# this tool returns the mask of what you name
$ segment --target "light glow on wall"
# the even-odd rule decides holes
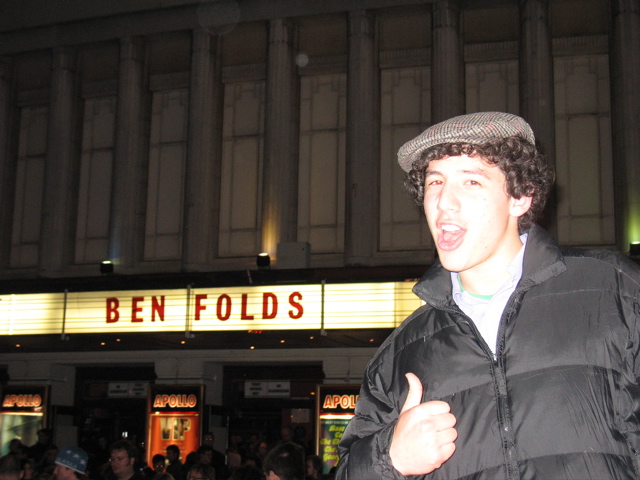
[[[423,303],[412,293],[413,282],[388,282],[382,283],[350,284],[320,285],[302,285],[156,290],[89,292],[68,292],[56,294],[0,295],[0,334],[9,335],[156,332],[181,332],[324,329],[394,328]]]

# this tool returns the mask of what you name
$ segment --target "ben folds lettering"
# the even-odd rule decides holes
[[[220,321],[227,321],[233,313],[239,314],[241,320],[255,320],[256,314],[249,314],[249,294],[243,293],[239,298],[226,294],[219,295],[215,302],[215,318]],[[269,292],[263,292],[262,297],[261,319],[272,319],[277,317],[279,305],[279,300],[276,294]],[[301,292],[292,292],[288,297],[288,304],[291,308],[287,312],[288,317],[292,319],[300,319],[305,311],[301,302],[303,298]],[[106,323],[115,323],[119,321],[121,316],[119,297],[108,297],[106,301]],[[132,323],[141,323],[146,319],[142,316],[143,308],[147,306],[145,297],[135,296],[131,298],[131,315],[130,319]],[[152,296],[150,305],[151,311],[151,321],[155,323],[156,319],[164,322],[165,314],[165,296]],[[209,303],[207,294],[195,294],[195,309],[194,320],[201,320],[209,306],[213,306],[213,302]]]

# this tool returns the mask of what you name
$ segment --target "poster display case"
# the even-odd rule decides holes
[[[2,404],[0,408],[0,455],[8,454],[9,442],[15,438],[19,438],[23,444],[30,446],[38,441],[37,432],[46,426],[46,418],[49,388],[48,386],[21,386],[5,386],[2,390]]]
[[[152,457],[156,454],[166,455],[166,448],[170,445],[177,445],[183,457],[189,453],[198,449],[200,445],[203,396],[203,386],[175,385],[155,385],[150,388],[149,395],[148,434],[147,463],[152,465]]]
[[[317,443],[317,454],[321,458],[323,466],[323,473],[329,473],[330,469],[337,465],[339,458],[338,445],[349,422],[354,415],[355,406],[359,395],[360,385],[318,385],[317,396],[317,430],[318,434]]]

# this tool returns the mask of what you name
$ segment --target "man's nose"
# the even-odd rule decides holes
[[[453,184],[449,184],[445,183],[442,187],[438,199],[438,209],[442,211],[459,211],[459,202],[458,193],[456,188]]]

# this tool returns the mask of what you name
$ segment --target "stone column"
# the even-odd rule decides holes
[[[551,164],[555,166],[555,116],[552,42],[549,24],[549,9],[548,0],[520,0],[519,84],[520,106],[520,114],[531,126],[534,131],[538,145]],[[557,228],[557,214],[556,195],[552,194],[547,207],[543,224],[555,235]]]
[[[266,91],[266,103],[262,221],[262,251],[267,252],[273,259],[276,255],[278,242],[293,242],[297,240],[298,158],[299,130],[299,82],[294,60],[294,27],[285,19],[275,19],[270,22]]]
[[[140,38],[125,38],[120,41],[120,55],[114,163],[109,242],[110,259],[114,262],[116,271],[125,271],[133,266],[142,257],[144,234],[144,223],[147,181],[148,158],[147,151],[148,142],[147,119],[148,115],[147,76],[145,61],[145,45]]]
[[[13,210],[15,193],[17,142],[13,139],[17,138],[15,127],[16,123],[16,113],[15,96],[13,86],[13,61],[9,58],[0,58],[0,231],[5,233],[0,236],[0,269],[8,268],[11,237]]]
[[[165,357],[155,361],[156,384],[169,384],[173,385],[182,384],[191,385],[196,384],[205,386],[205,403],[209,405],[222,405],[223,387],[223,366],[218,363],[210,362],[200,359],[169,357]]]
[[[183,263],[186,270],[206,269],[217,254],[220,189],[223,97],[223,85],[221,79],[221,64],[218,48],[218,37],[209,33],[208,29],[200,29],[193,32],[192,43],[191,78],[191,86],[189,94],[189,118],[185,183],[185,193],[183,247]]]
[[[77,52],[70,48],[60,47],[53,50],[51,91],[47,137],[47,150],[46,155],[42,222],[40,246],[40,274],[46,276],[56,274],[73,262],[74,237],[76,213],[79,164],[79,95],[77,77]]]
[[[432,109],[431,116],[433,124],[465,113],[464,54],[460,30],[460,8],[458,0],[438,0],[433,4],[431,82],[431,93]]]
[[[611,97],[612,105],[612,128],[615,208],[616,242],[621,252],[628,252],[630,242],[640,241],[640,63],[640,0],[617,0],[612,2],[612,24],[610,42]]]
[[[378,246],[380,146],[379,134],[380,114],[380,83],[375,40],[375,17],[364,11],[354,11],[349,13],[349,31],[348,50],[349,54],[347,90],[346,190],[345,239],[345,265],[365,265],[370,264]]]

